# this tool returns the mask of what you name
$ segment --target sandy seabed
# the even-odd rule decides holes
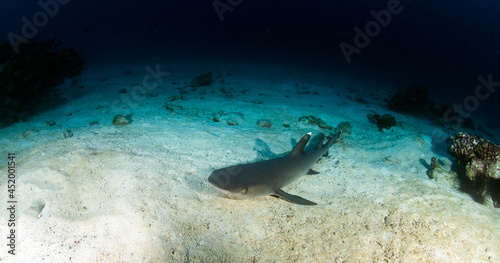
[[[451,160],[444,150],[433,152],[432,131],[436,128],[430,122],[390,112],[384,108],[383,95],[367,83],[356,84],[332,77],[330,86],[312,77],[292,78],[290,72],[275,70],[252,71],[242,65],[233,69],[173,67],[158,88],[126,101],[120,89],[133,90],[146,74],[142,66],[134,68],[121,66],[86,71],[81,77],[84,89],[72,93],[72,102],[1,130],[0,148],[4,161],[0,163],[2,174],[7,170],[7,152],[16,152],[16,256],[9,255],[7,245],[1,245],[0,260],[6,262],[471,262],[500,262],[500,209],[495,209],[491,203],[479,204],[451,184],[428,179],[426,163],[435,155],[446,170],[450,170]],[[213,170],[235,164],[267,159],[286,154],[305,133],[332,132],[298,122],[298,117],[314,115],[334,127],[345,120],[351,122],[352,130],[330,149],[330,156],[322,159],[313,167],[321,174],[304,176],[283,190],[316,202],[318,206],[300,206],[270,197],[247,200],[228,199],[209,184],[207,178]],[[365,116],[373,111],[395,115],[398,125],[381,133]],[[182,87],[194,77],[211,70],[215,79],[211,86],[194,89]],[[116,114],[132,114],[132,124],[116,127],[110,123]],[[8,211],[2,208],[0,224],[2,244],[6,244]],[[7,180],[2,176],[0,202],[7,207]],[[270,128],[256,126],[258,119],[270,119],[274,125]],[[236,126],[227,125],[228,119],[238,122]],[[187,91],[180,100],[179,90]],[[74,136],[63,135],[69,129]],[[56,121],[53,126],[46,123],[51,120]],[[165,108],[167,101],[173,111]],[[132,74],[123,75],[128,68]]]

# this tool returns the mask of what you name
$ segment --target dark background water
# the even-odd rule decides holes
[[[132,62],[137,59],[143,61],[149,57],[174,58],[211,58],[266,63],[271,61],[277,65],[303,65],[304,71],[317,69],[337,75],[339,71],[358,79],[368,78],[382,82],[394,83],[394,89],[413,84],[430,85],[432,99],[449,104],[463,104],[467,96],[474,96],[479,76],[492,75],[493,81],[500,82],[500,1],[421,1],[417,0],[387,1],[299,1],[295,0],[279,1],[222,0],[146,1],[118,1],[76,0],[26,1],[1,1],[0,6],[0,39],[7,40],[9,32],[23,37],[23,17],[32,22],[38,11],[47,13],[39,3],[50,3],[49,8],[53,11],[57,2],[58,10],[45,21],[41,20],[38,35],[41,39],[56,37],[62,42],[62,46],[75,48],[88,62],[88,66],[119,61]],[[489,99],[479,100],[478,108],[471,116],[498,126],[500,91],[490,93]],[[371,23],[372,36],[367,44],[361,48],[359,54],[352,54],[348,63],[339,45],[343,42],[355,46],[356,27],[365,32],[366,23]],[[385,12],[390,4],[397,5],[388,24],[377,29],[371,12]]]

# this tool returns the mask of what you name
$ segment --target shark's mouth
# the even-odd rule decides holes
[[[217,181],[218,180],[216,180],[211,177],[208,178],[209,183],[213,186],[219,191],[228,196],[230,196],[230,191],[224,189],[220,187]]]

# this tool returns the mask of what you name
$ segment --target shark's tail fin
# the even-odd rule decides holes
[[[311,137],[312,132],[309,132],[301,138],[302,139],[298,142],[289,155],[292,156],[301,156],[304,152],[304,148],[307,144]],[[338,132],[332,136],[327,143],[323,144],[324,137],[323,133],[319,134],[319,141],[316,147],[316,149],[325,149],[326,151],[324,154],[325,157],[328,156],[328,150],[336,141],[339,137],[341,133],[342,132]]]
[[[322,133],[320,139],[320,140],[317,146],[317,149],[326,149],[326,152],[322,155],[325,157],[329,156],[328,155],[328,149],[337,141],[341,134],[340,130],[339,132],[335,133],[328,141],[326,144],[322,144],[324,135]]]

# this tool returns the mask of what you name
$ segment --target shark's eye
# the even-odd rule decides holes
[[[242,194],[246,194],[248,189],[249,188],[243,188],[241,192]]]

